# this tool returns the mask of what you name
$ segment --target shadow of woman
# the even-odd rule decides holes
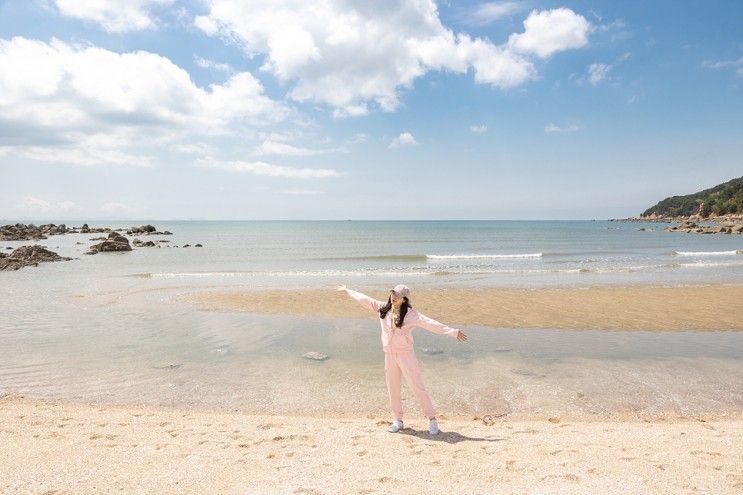
[[[397,434],[403,434],[429,440],[434,440],[454,444],[465,441],[482,442],[495,442],[507,440],[506,438],[494,437],[488,437],[484,438],[480,437],[470,437],[453,431],[447,432],[440,430],[439,435],[432,435],[426,430],[416,430],[409,427],[405,427]]]

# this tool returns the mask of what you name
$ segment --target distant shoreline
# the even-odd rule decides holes
[[[698,215],[693,215],[689,216],[681,216],[673,217],[659,216],[615,218],[609,219],[607,221],[628,222],[646,222],[669,223],[680,223],[688,221],[721,223],[726,222],[743,222],[743,215],[726,215],[714,217],[702,217]]]

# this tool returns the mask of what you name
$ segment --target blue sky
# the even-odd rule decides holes
[[[433,2],[423,1],[327,2],[215,0],[6,0],[0,6],[0,217],[11,219],[587,219],[636,215],[665,196],[689,193],[743,175],[743,2],[628,1],[616,2],[561,1]]]

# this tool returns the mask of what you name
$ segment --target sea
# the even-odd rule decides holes
[[[665,232],[666,223],[597,221],[171,221],[89,222],[90,227],[124,228],[148,223],[173,235],[140,236],[159,245],[123,253],[84,254],[101,234],[69,234],[36,241],[0,241],[0,250],[36,243],[75,259],[0,273],[0,393],[77,402],[219,410],[272,414],[389,415],[378,321],[367,319],[272,315],[207,310],[184,303],[181,296],[200,291],[325,288],[330,292],[337,285],[373,290],[404,282],[411,290],[459,287],[575,287],[645,285],[743,284],[743,236]],[[588,416],[592,417],[729,416],[743,413],[743,331],[696,332],[683,329],[667,332],[491,328],[467,326],[469,341],[465,344],[417,329],[416,349],[427,388],[439,413],[505,417]],[[408,389],[403,392],[406,415],[424,417]],[[310,350],[330,356],[322,362],[301,357]],[[22,223],[59,223],[47,218]]]

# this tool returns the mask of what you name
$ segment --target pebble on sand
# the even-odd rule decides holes
[[[305,353],[302,357],[304,358],[313,360],[322,361],[328,359],[329,357],[328,355],[313,351]]]

